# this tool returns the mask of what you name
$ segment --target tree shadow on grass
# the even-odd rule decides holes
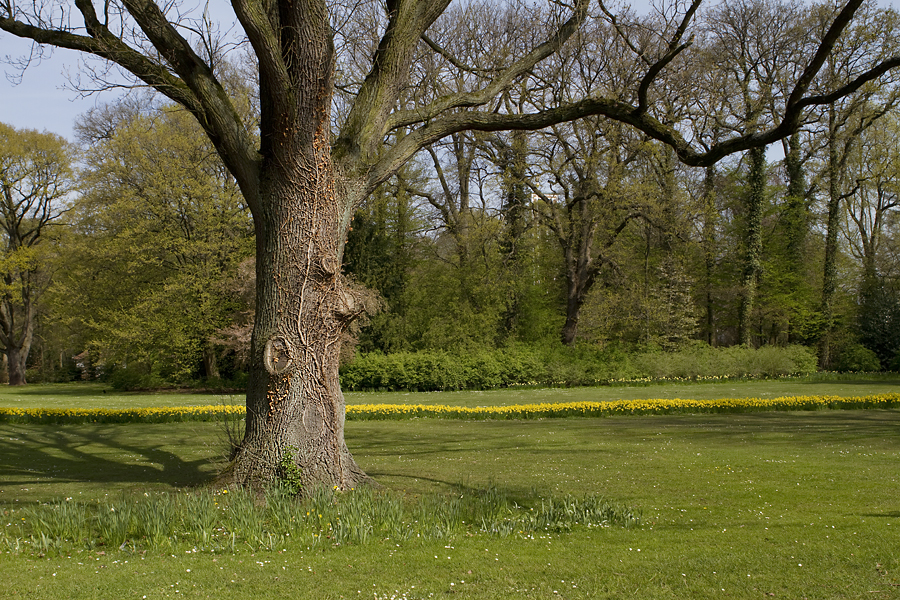
[[[594,479],[608,477],[609,473],[594,466],[602,464],[616,472],[644,458],[652,459],[656,451],[665,453],[669,439],[675,442],[680,453],[696,445],[699,450],[744,446],[755,454],[807,449],[814,456],[834,450],[833,446],[854,447],[864,444],[892,452],[900,441],[900,410],[873,410],[636,416],[475,422],[428,420],[369,422],[349,422],[346,442],[368,474],[384,485],[415,491],[447,491],[468,477],[477,484],[495,476],[504,486],[519,481],[527,472],[529,485],[545,486],[544,472],[564,473],[558,480],[591,483]],[[531,492],[527,489],[513,490],[517,494]],[[557,481],[549,473],[545,481]]]
[[[732,436],[741,433],[774,441],[781,437],[806,438],[815,443],[853,442],[862,439],[897,440],[900,436],[900,410],[819,410],[815,411],[775,411],[754,413],[730,414],[668,415],[658,417],[660,429],[672,433],[682,433],[700,437]]]
[[[31,495],[16,492],[37,485],[49,486],[60,491],[56,495],[71,495],[73,490],[90,489],[160,489],[185,487],[206,483],[215,472],[216,451],[198,441],[196,433],[186,427],[174,428],[170,425],[101,425],[56,426],[1,424],[0,429],[0,487],[8,491],[0,500],[13,501],[12,495],[27,498]]]

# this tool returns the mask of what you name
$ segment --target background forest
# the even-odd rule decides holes
[[[670,149],[617,122],[595,116],[535,132],[460,133],[428,148],[369,199],[352,221],[342,270],[372,291],[369,314],[344,342],[346,388],[404,387],[428,389],[561,381],[574,383],[677,373],[684,376],[716,375],[719,371],[654,370],[666,357],[691,355],[711,364],[732,364],[731,374],[753,374],[742,348],[780,348],[793,362],[786,372],[815,368],[844,371],[900,370],[900,86],[890,72],[811,112],[799,131],[778,144],[729,157],[706,169],[683,166]],[[7,380],[13,383],[102,378],[121,389],[182,385],[241,387],[253,316],[254,235],[251,217],[237,187],[198,125],[183,110],[137,92],[80,117],[74,144],[50,134],[0,127],[0,184],[3,188],[0,329]],[[653,89],[661,123],[687,123],[720,136],[766,129],[780,116],[805,55],[835,14],[834,4],[739,0],[716,5],[698,16],[690,47],[676,55]],[[566,49],[537,68],[542,87],[504,95],[498,110],[523,114],[598,90],[637,104],[647,91],[635,78],[646,69],[644,48],[660,43],[652,32],[666,30],[664,11],[641,15],[600,11]],[[484,53],[481,38],[511,49],[545,35],[542,8],[526,4],[503,8],[474,3],[443,16],[424,43],[452,52],[455,68],[417,61],[408,98],[435,98],[466,89],[473,80],[502,66],[506,55]],[[864,6],[823,67],[833,88],[850,81],[856,65],[900,53],[898,14],[871,3]],[[253,63],[237,50],[223,67],[234,89],[243,91],[247,116],[257,111]],[[340,87],[362,76],[352,63],[340,64],[335,119],[342,115]],[[384,371],[385,356],[394,356],[407,375],[392,380],[360,370]],[[483,377],[434,375],[461,360]],[[378,37],[359,32],[355,53],[368,58]],[[584,363],[607,365],[568,376],[565,367]]]

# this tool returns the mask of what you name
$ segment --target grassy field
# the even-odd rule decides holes
[[[460,391],[421,393],[401,392],[345,392],[346,404],[439,404],[451,406],[502,406],[522,403],[600,401],[654,398],[659,399],[683,398],[700,399],[826,395],[845,397],[897,392],[900,387],[900,374],[864,375],[831,378],[818,375],[795,379],[709,383],[660,383],[644,385],[529,389],[518,388],[483,391]],[[78,383],[30,385],[24,388],[0,387],[0,407],[31,408],[114,408],[217,405],[223,403],[242,403],[244,398],[231,394],[175,392],[118,392],[100,383]]]
[[[735,414],[731,415],[679,415],[533,421],[371,421],[347,423],[347,442],[361,465],[391,492],[412,498],[433,493],[460,494],[491,484],[526,506],[566,494],[598,493],[642,510],[641,528],[576,528],[570,533],[500,537],[470,531],[439,540],[373,540],[366,544],[314,549],[292,542],[272,551],[241,550],[220,554],[180,547],[170,552],[75,548],[61,556],[0,553],[1,598],[74,598],[437,598],[450,594],[462,598],[900,598],[900,410]],[[36,426],[0,424],[0,502],[11,520],[24,506],[69,497],[98,500],[130,492],[174,491],[209,480],[223,454],[222,435],[214,423]],[[509,402],[544,402],[551,393],[643,392],[646,397],[662,397],[668,387],[516,391],[527,396]],[[748,396],[793,393],[756,381],[729,385]],[[505,398],[502,392],[458,393],[460,398],[476,398]],[[878,393],[884,390],[856,383],[852,394]],[[686,386],[688,392],[708,392],[706,384]],[[435,403],[450,404],[443,393]]]

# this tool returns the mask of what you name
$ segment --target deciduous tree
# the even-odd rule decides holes
[[[900,94],[896,86],[879,85],[884,80],[868,82],[842,98],[835,98],[824,107],[822,116],[825,132],[823,169],[820,175],[826,189],[825,252],[822,277],[821,308],[823,325],[819,343],[819,363],[821,368],[829,368],[831,361],[832,334],[836,321],[835,298],[838,287],[838,263],[840,226],[844,201],[856,191],[858,185],[848,177],[847,166],[861,135],[900,102]],[[880,9],[868,2],[860,13],[860,20],[851,27],[829,55],[824,65],[820,86],[829,87],[842,85],[853,77],[858,61],[878,60],[898,49],[897,28],[898,14],[891,10]],[[828,23],[830,11],[825,5],[817,15],[820,23]]]
[[[237,274],[239,263],[253,253],[252,221],[236,184],[191,116],[177,105],[134,99],[96,109],[81,119],[75,128],[83,145],[80,195],[69,219],[73,228],[55,295],[60,313],[66,314],[72,329],[82,331],[82,343],[109,371],[127,364],[133,375],[161,375],[178,382],[200,375],[217,379],[219,350],[211,339],[215,332],[229,325],[240,304],[226,283]]]
[[[68,142],[55,134],[16,129],[0,122],[0,229],[2,244],[0,251],[0,344],[7,360],[10,386],[26,384],[25,370],[34,335],[34,323],[38,299],[48,286],[48,274],[40,254],[49,227],[66,209],[67,196],[74,186],[70,165],[72,157]]]
[[[590,115],[603,115],[626,123],[672,146],[680,159],[694,165],[710,165],[725,155],[776,141],[795,130],[809,107],[846,93],[900,63],[900,58],[863,66],[853,82],[828,94],[809,95],[810,87],[836,40],[850,21],[861,0],[852,0],[835,15],[833,25],[809,54],[801,75],[793,86],[782,119],[765,130],[735,136],[707,149],[694,147],[675,124],[663,124],[652,111],[654,82],[670,62],[690,46],[687,34],[701,0],[674,15],[672,24],[642,56],[644,67],[631,102],[596,91],[517,115],[503,111],[502,97],[516,86],[539,87],[535,67],[565,46],[590,16],[588,0],[552,4],[544,13],[548,34],[525,38],[512,55],[500,57],[491,71],[474,71],[427,35],[450,4],[449,0],[387,0],[380,11],[321,0],[231,0],[235,15],[258,62],[260,107],[259,137],[241,116],[218,74],[219,49],[208,43],[214,36],[191,37],[204,23],[178,22],[183,8],[176,3],[158,4],[152,0],[112,0],[100,6],[89,0],[21,2],[1,0],[0,29],[35,42],[89,53],[116,65],[193,113],[237,182],[251,210],[256,234],[256,315],[251,352],[245,437],[232,463],[221,476],[223,482],[256,485],[278,478],[281,461],[288,452],[301,470],[303,483],[350,488],[367,479],[343,442],[344,404],[337,377],[341,335],[361,309],[360,295],[341,276],[342,252],[352,215],[363,199],[424,147],[450,135],[467,130],[537,129]],[[465,72],[471,81],[465,90],[418,102],[411,96],[413,67],[427,53],[446,72]],[[379,41],[368,62],[353,70],[362,78],[338,81],[355,27],[373,28]],[[335,83],[342,89],[340,111],[333,113]],[[475,3],[454,8],[465,14]]]

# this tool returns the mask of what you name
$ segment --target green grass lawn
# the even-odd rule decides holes
[[[528,403],[563,402],[682,398],[703,399],[816,395],[855,396],[897,392],[900,388],[900,374],[848,376],[831,380],[818,375],[795,379],[727,382],[721,383],[663,383],[648,385],[528,389],[520,388],[491,390],[420,393],[404,392],[346,392],[346,404],[437,404],[453,406],[499,406]],[[140,407],[217,405],[223,403],[243,403],[243,397],[231,394],[176,392],[117,392],[102,383],[43,384],[20,387],[0,386],[0,407],[29,408],[106,408],[110,409]]]
[[[277,550],[212,554],[185,548],[166,553],[76,549],[66,555],[41,558],[28,554],[0,554],[3,598],[387,598],[623,598],[900,598],[900,410],[655,416],[515,421],[453,421],[435,420],[349,422],[346,441],[362,467],[390,490],[412,496],[431,493],[465,494],[467,489],[492,484],[523,503],[553,495],[599,493],[643,510],[642,528],[577,529],[569,533],[500,538],[485,534],[459,534],[443,540],[375,540],[365,544],[311,550],[292,542]],[[222,454],[221,436],[213,423],[43,426],[0,424],[0,503],[9,508],[66,497],[101,498],[130,491],[174,490],[208,480]]]
[[[109,409],[139,407],[178,406],[198,406],[241,401],[238,397],[228,394],[195,393],[182,391],[166,392],[123,392],[117,391],[102,383],[73,382],[57,384],[37,384],[20,387],[0,385],[0,406],[20,408],[105,408]]]

